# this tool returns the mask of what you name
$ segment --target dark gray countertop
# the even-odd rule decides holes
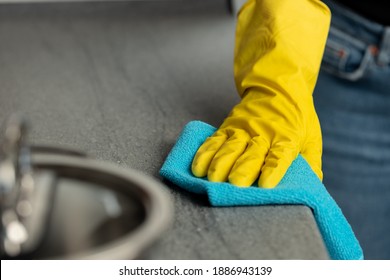
[[[65,146],[81,150],[97,158],[141,171],[160,180],[158,171],[184,125],[189,121],[199,119],[217,127],[239,99],[235,91],[232,68],[235,20],[226,10],[225,1],[212,1],[76,3],[0,5],[0,116],[3,121],[13,112],[20,112],[29,119],[32,127],[30,141],[34,143]],[[195,196],[165,182],[174,202],[175,216],[173,226],[141,257],[147,259],[324,259],[328,257],[311,211],[303,206],[284,206],[211,208],[203,196]]]

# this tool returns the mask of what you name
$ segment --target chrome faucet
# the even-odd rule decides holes
[[[19,116],[13,115],[9,119],[6,125],[0,144],[0,197],[1,237],[0,252],[2,256],[13,257],[17,257],[36,248],[39,241],[42,237],[44,230],[42,227],[47,223],[47,218],[49,209],[50,201],[47,201],[48,195],[42,196],[42,190],[37,191],[36,177],[31,164],[30,147],[26,144],[27,122]],[[52,187],[47,184],[43,187],[46,193],[52,192]]]

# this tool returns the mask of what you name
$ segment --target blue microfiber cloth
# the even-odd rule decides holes
[[[293,204],[305,205],[311,208],[331,258],[337,260],[356,260],[363,259],[363,252],[348,222],[340,209],[321,182],[301,155],[294,161],[277,187],[273,189],[264,189],[256,187],[240,188],[226,182],[222,183],[211,182],[204,178],[198,178],[192,175],[191,168],[191,163],[196,152],[205,139],[215,132],[215,128],[201,121],[191,121],[186,125],[163,165],[160,171],[160,175],[180,187],[194,193],[207,195],[211,206],[243,206]]]

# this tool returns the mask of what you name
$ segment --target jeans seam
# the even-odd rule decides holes
[[[366,71],[373,63],[373,55],[371,50],[371,46],[367,46],[366,50],[359,66],[355,71],[347,73],[348,72],[342,72],[340,68],[335,69],[335,68],[324,65],[322,68],[328,72],[332,73],[341,78],[343,78],[352,81],[356,81],[363,77],[366,72]]]

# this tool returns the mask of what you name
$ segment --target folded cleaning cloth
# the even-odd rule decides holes
[[[311,208],[329,253],[331,259],[340,260],[356,260],[363,259],[363,252],[348,222],[340,209],[321,182],[301,155],[294,161],[277,187],[273,189],[264,189],[254,186],[247,188],[240,188],[226,182],[220,183],[211,182],[204,178],[198,178],[192,175],[191,168],[191,163],[196,152],[205,139],[214,133],[215,128],[201,121],[191,121],[184,128],[176,143],[169,154],[160,171],[160,175],[183,189],[194,193],[207,195],[211,206],[242,206],[294,204],[305,205]]]

